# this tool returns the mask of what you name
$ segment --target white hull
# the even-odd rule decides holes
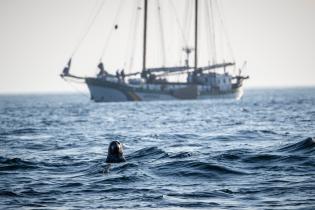
[[[116,90],[112,88],[103,87],[91,85],[88,85],[89,91],[90,91],[91,99],[97,102],[115,102],[128,101],[128,98],[120,91]]]
[[[88,84],[89,92],[90,90],[91,99],[97,102],[111,102],[134,101],[152,101],[175,100],[179,100],[181,99],[177,98],[170,94],[161,93],[155,92],[157,93],[150,93],[142,91],[136,91],[130,96],[129,94],[129,96],[125,93],[119,90],[113,88],[97,86],[96,85]],[[238,90],[228,92],[212,94],[202,94],[198,93],[198,95],[195,99],[199,100],[200,99],[209,99],[226,98],[230,98],[239,99],[243,96],[243,91],[241,87],[237,89]]]

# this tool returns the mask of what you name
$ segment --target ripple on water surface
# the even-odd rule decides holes
[[[245,96],[241,101],[227,100],[179,101],[136,103],[93,103],[86,99],[76,95],[54,95],[0,96],[0,209],[17,209],[21,208],[46,209],[69,208],[69,209],[160,208],[169,209],[173,208],[256,209],[314,209],[315,154],[314,127],[315,100],[314,89],[285,90],[257,90],[247,91]],[[104,162],[108,145],[113,139],[123,142],[127,162],[109,165]]]

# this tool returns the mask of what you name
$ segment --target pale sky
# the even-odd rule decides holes
[[[59,76],[63,68],[85,30],[92,11],[101,0],[0,0],[0,93],[39,92],[63,92],[73,91],[72,86],[62,80]],[[245,87],[276,87],[299,86],[315,86],[315,0],[219,0],[221,5],[226,28],[236,61],[240,67],[245,60],[248,64],[245,72],[251,79],[245,82]],[[112,24],[118,0],[107,0],[105,6],[86,39],[73,58],[73,72],[82,75],[93,75],[108,33],[105,26]],[[112,69],[128,52],[118,50],[124,47],[124,43],[117,33],[110,43],[118,43],[111,46],[119,55],[106,51],[104,62],[107,67]],[[167,44],[167,50],[171,55],[167,56],[166,64],[171,62],[179,57],[171,57],[177,49],[173,49],[173,45]],[[128,20],[128,8],[132,7],[130,2],[135,0],[123,0],[124,5],[123,14]],[[173,0],[178,10],[181,10],[180,2],[185,0]],[[127,23],[121,22],[118,27],[124,28]],[[150,54],[148,59],[155,60],[154,53]],[[169,33],[164,33],[174,35],[170,42],[176,37],[173,31]],[[171,8],[167,8],[166,14],[170,15]],[[141,55],[141,51],[136,49],[135,53]],[[129,29],[120,29],[127,34]],[[141,47],[140,38],[136,43]],[[160,0],[163,8],[163,2],[170,0]],[[164,30],[172,29],[170,26]],[[140,61],[140,57],[134,57]]]

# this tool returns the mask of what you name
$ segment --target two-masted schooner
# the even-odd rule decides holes
[[[103,62],[98,63],[99,73],[93,77],[81,77],[70,73],[71,58],[61,74],[62,79],[70,78],[82,80],[87,84],[92,100],[96,102],[140,101],[161,100],[186,99],[208,99],[220,96],[232,96],[236,98],[240,98],[242,94],[242,89],[243,81],[249,78],[241,75],[241,69],[236,73],[231,73],[230,69],[235,70],[236,66],[234,61],[227,62],[223,61],[220,62],[214,61],[208,65],[202,66],[198,65],[198,54],[199,46],[203,44],[198,39],[200,31],[199,17],[198,13],[200,9],[199,0],[190,0],[194,6],[189,10],[193,10],[193,32],[194,36],[193,41],[193,47],[183,46],[182,50],[185,54],[185,61],[183,65],[169,66],[147,67],[147,60],[148,54],[147,47],[148,37],[147,33],[148,27],[148,4],[153,1],[160,1],[158,0],[142,0],[143,24],[142,69],[134,72],[125,73],[125,70],[117,71],[116,74],[110,73],[105,69]],[[184,80],[182,81],[170,81],[169,76],[180,74]],[[194,65],[189,65],[189,54],[194,53]],[[215,0],[203,0],[209,4]],[[115,29],[119,26],[114,25]]]

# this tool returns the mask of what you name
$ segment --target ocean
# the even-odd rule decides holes
[[[74,94],[0,95],[0,209],[147,209],[151,208],[164,209],[315,209],[315,138],[315,88],[289,88],[287,89],[248,89],[241,100],[225,99],[183,101],[149,102],[95,103],[85,96]],[[108,145],[113,139],[123,143],[126,162],[108,166],[105,162]]]

